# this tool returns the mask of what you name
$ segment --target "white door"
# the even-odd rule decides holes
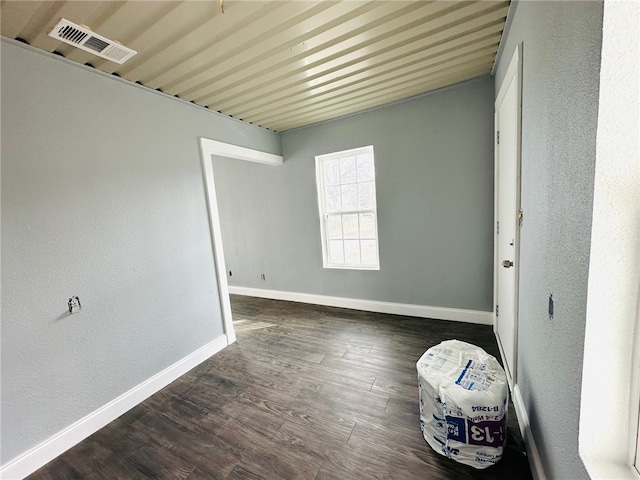
[[[510,385],[515,385],[517,352],[517,312],[519,241],[519,193],[520,177],[519,173],[520,135],[520,52],[517,48],[496,100],[495,111],[496,142],[495,146],[496,166],[496,202],[495,267],[495,323],[494,328]]]

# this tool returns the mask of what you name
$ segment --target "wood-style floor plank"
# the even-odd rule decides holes
[[[480,471],[440,456],[429,447],[420,433],[416,361],[432,345],[453,338],[473,343],[499,358],[492,327],[390,315],[246,297],[232,296],[232,310],[238,326],[237,342],[200,365],[30,476],[29,480],[58,479],[116,479],[237,480],[306,479],[310,480],[407,479],[510,479],[527,480],[532,479],[511,402],[507,448],[500,464]]]

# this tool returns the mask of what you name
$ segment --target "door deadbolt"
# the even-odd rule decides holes
[[[502,266],[505,268],[509,268],[513,266],[513,261],[508,260],[504,260],[502,263]]]

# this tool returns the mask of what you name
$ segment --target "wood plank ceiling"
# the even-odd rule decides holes
[[[303,1],[266,1],[224,0],[224,14],[219,1],[3,1],[0,5],[1,35],[21,39],[36,47],[113,74],[247,122],[280,132],[339,117],[400,100],[490,73],[499,44],[510,1]],[[119,65],[50,38],[48,34],[61,18],[83,25],[138,52],[130,61]]]

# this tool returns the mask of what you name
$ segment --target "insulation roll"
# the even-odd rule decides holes
[[[475,345],[456,340],[448,340],[429,349],[417,362],[420,406],[420,422],[423,436],[428,444],[437,452],[460,463],[480,469],[486,468],[498,462],[502,456],[507,437],[507,409],[509,392],[505,373],[497,359]]]

